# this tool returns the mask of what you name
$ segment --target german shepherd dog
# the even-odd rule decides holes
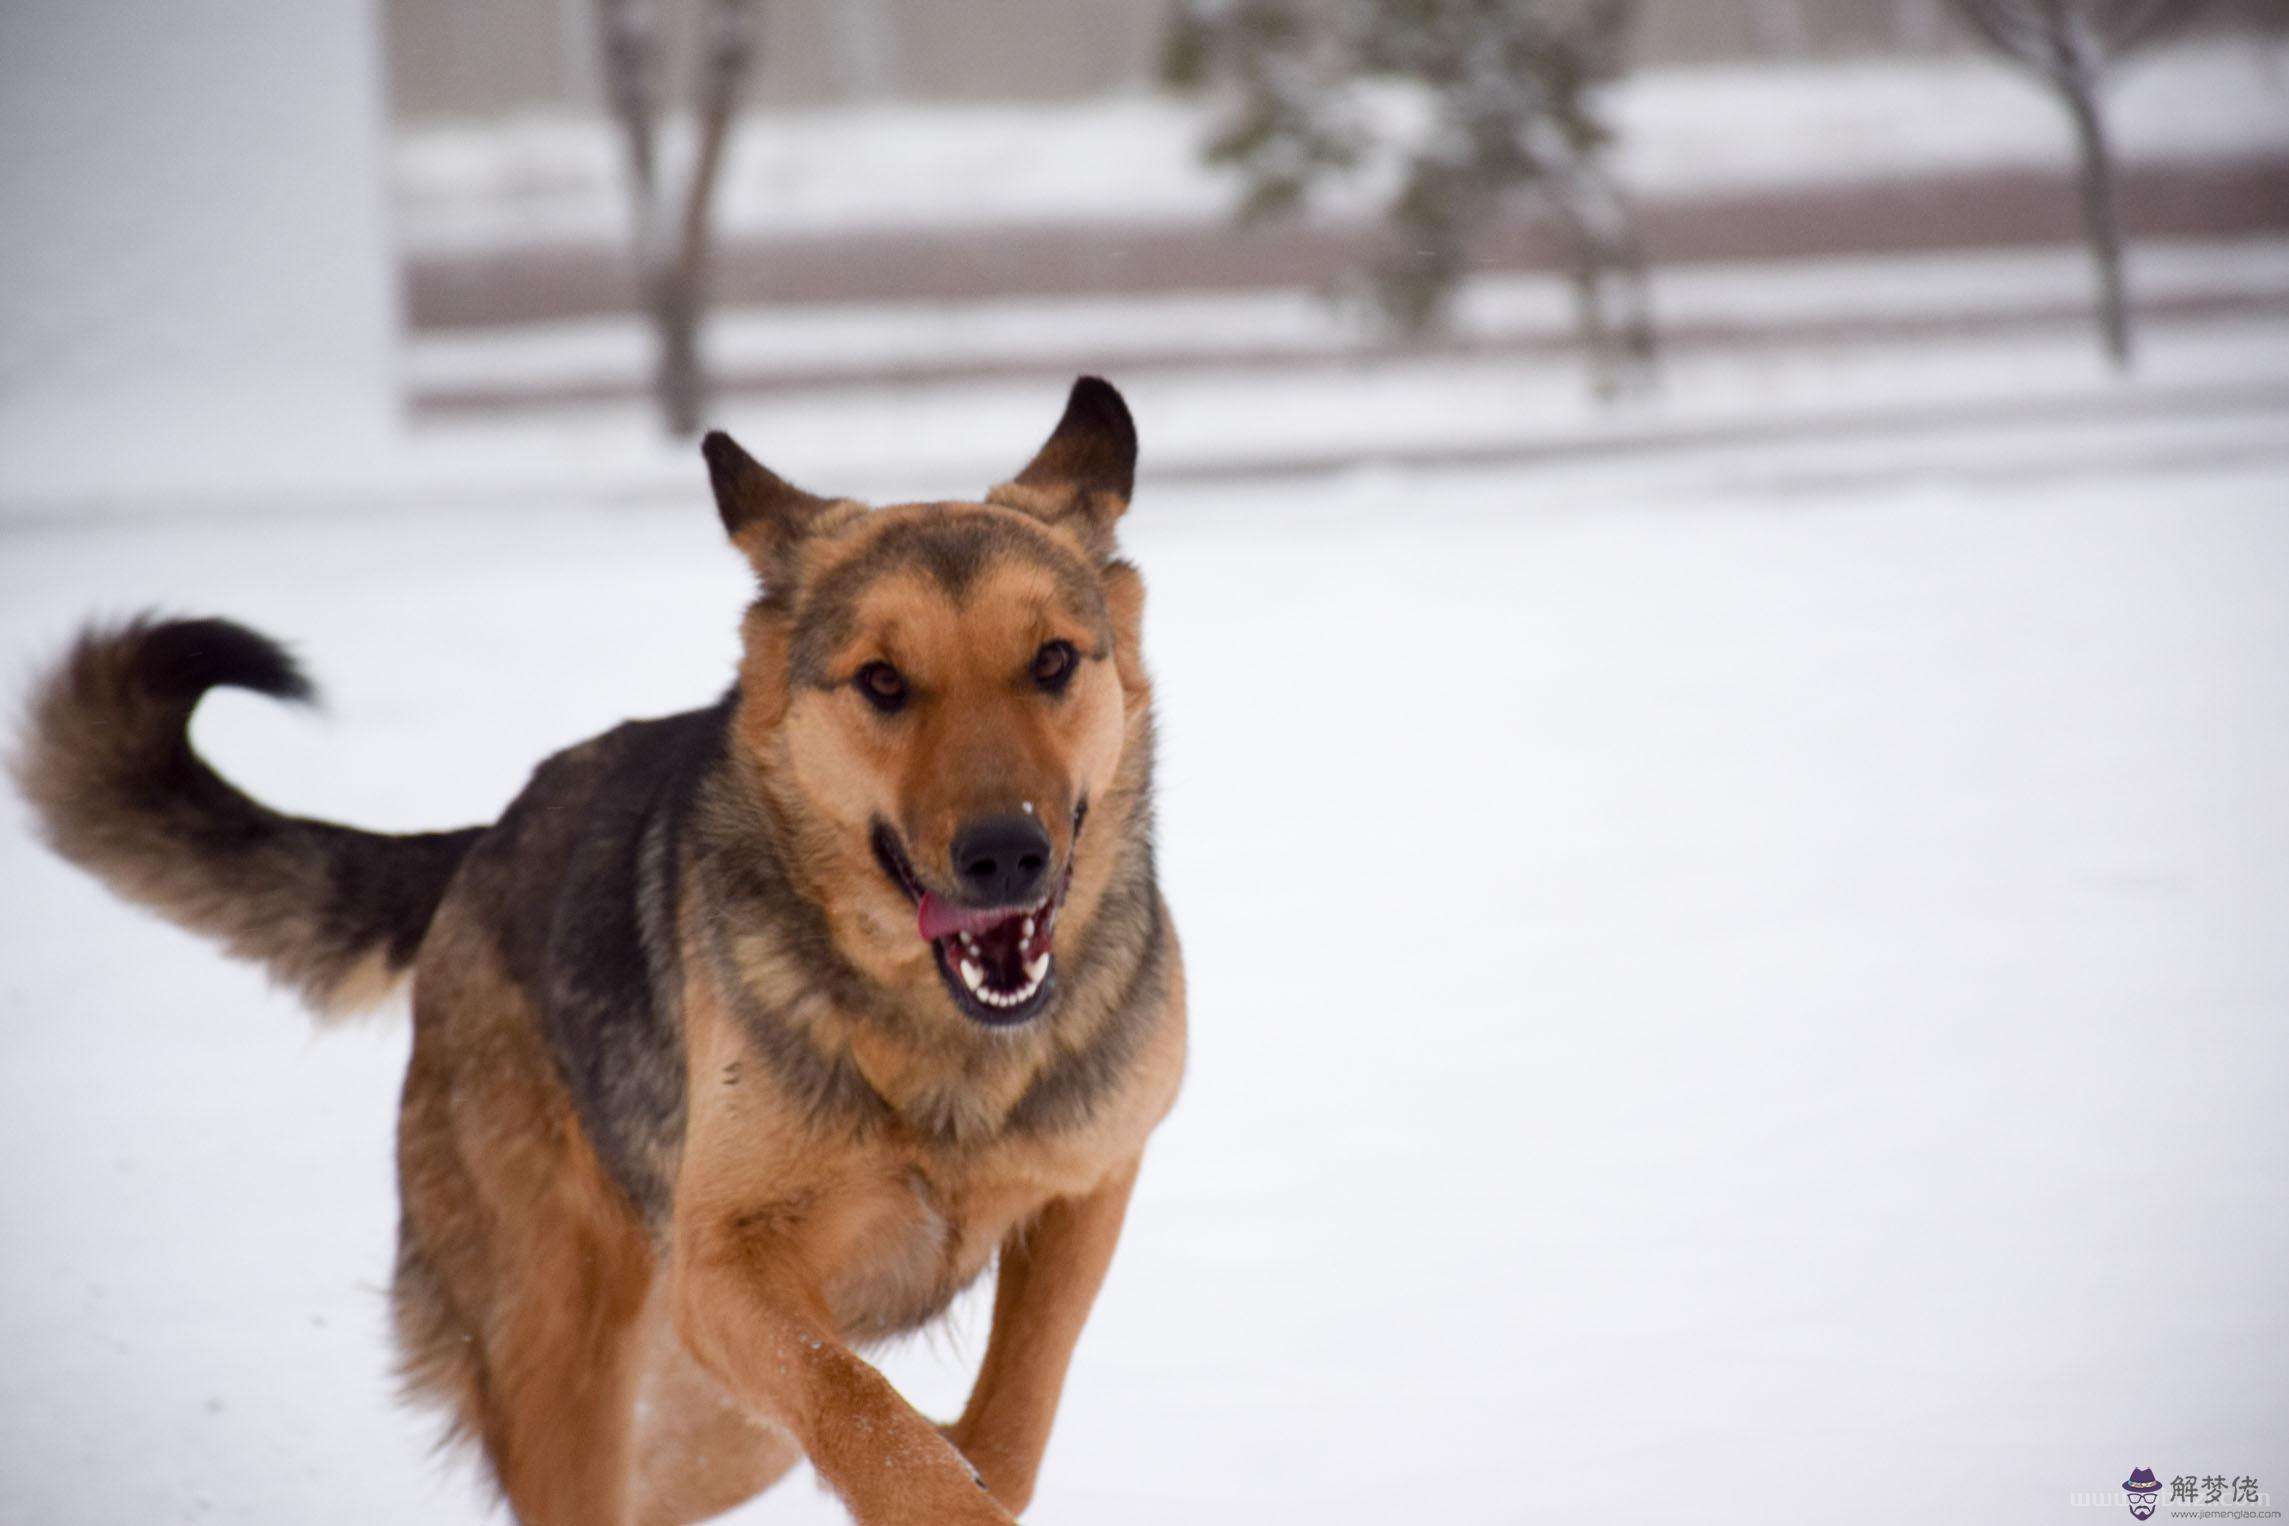
[[[480,1441],[510,1506],[531,1524],[694,1522],[748,1499],[805,1455],[862,1523],[1007,1523],[1030,1499],[1072,1352],[1112,1255],[1147,1136],[1173,1104],[1185,1051],[1184,976],[1150,841],[1153,720],[1140,646],[1143,583],[1113,539],[1131,493],[1137,437],[1115,389],[1086,377],[1031,464],[982,500],[869,508],[796,490],[718,432],[703,447],[723,525],[760,577],[734,687],[709,709],[621,726],[548,759],[493,825],[410,837],[373,834],[272,812],[225,783],[190,747],[186,726],[201,694],[223,684],[295,701],[311,691],[279,645],[223,620],[141,621],[85,635],[35,695],[18,774],[56,849],[125,894],[257,961],[326,1012],[372,1001],[411,972],[414,1034],[399,1123],[400,1229],[391,1300],[406,1382]],[[999,1256],[991,1336],[966,1410],[940,1427],[906,1403],[856,1349],[931,1321]]]

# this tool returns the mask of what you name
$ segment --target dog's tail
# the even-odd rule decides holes
[[[221,940],[233,954],[260,962],[324,1014],[342,1013],[380,1000],[409,969],[450,878],[483,829],[401,836],[375,834],[280,814],[246,797],[215,773],[193,750],[187,733],[192,710],[210,687],[232,686],[302,703],[314,692],[290,656],[272,640],[229,621],[142,618],[114,628],[90,629],[34,692],[16,765],[17,778],[54,848],[128,898],[148,905],[184,927]]]

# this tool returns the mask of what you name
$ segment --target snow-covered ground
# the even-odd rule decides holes
[[[1232,180],[1199,162],[1205,128],[1199,105],[1178,97],[1141,95],[1058,108],[869,106],[832,111],[754,112],[743,121],[727,158],[718,206],[719,226],[733,237],[881,228],[1065,221],[1223,218],[1237,200]],[[1621,180],[1642,196],[1857,182],[1872,178],[2071,163],[2072,147],[2066,116],[2040,88],[1983,55],[1939,59],[1673,69],[1631,76],[1612,92]],[[627,223],[620,148],[610,126],[596,119],[539,115],[500,121],[430,123],[399,135],[392,178],[400,232],[408,251],[432,254],[539,242],[623,240]],[[2122,157],[2134,162],[2181,161],[2289,149],[2289,48],[2272,38],[2235,39],[2168,50],[2125,66],[2111,94],[2111,121]]]
[[[1665,322],[1770,324],[1760,343],[1677,347],[1657,398],[1600,411],[1566,355],[1356,353],[1359,336],[1300,293],[729,313],[720,358],[853,372],[848,384],[738,396],[720,421],[798,482],[877,497],[975,491],[1020,461],[1058,404],[1046,379],[886,385],[882,362],[1075,357],[1121,378],[1144,425],[1147,472],[1128,540],[1152,582],[1149,642],[1163,686],[1165,867],[1193,969],[1195,1060],[1075,1371],[1035,1521],[2064,1520],[2135,1467],[2281,1483],[2289,1466],[2289,791],[2289,255],[2256,241],[2134,250],[2133,288],[2155,307],[2135,383],[2102,372],[2087,326],[2059,318],[2088,277],[2067,249],[1659,271]],[[36,848],[0,798],[0,1521],[477,1522],[485,1496],[392,1398],[383,1322],[403,1015],[324,1034],[251,973],[116,901]],[[222,695],[199,735],[231,774],[285,807],[401,830],[489,817],[542,754],[618,720],[704,701],[727,678],[744,585],[692,458],[626,401],[360,431],[311,431],[289,392],[253,448],[144,444],[150,421],[120,394],[50,422],[52,373],[21,364],[0,480],[0,710],[84,617],[156,604],[244,617],[297,643],[331,696],[318,717]],[[1189,107],[1128,100],[1065,110],[864,111],[751,120],[726,175],[725,226],[743,235],[989,221],[1222,218],[1233,188],[1199,167]],[[1987,60],[1647,75],[1619,97],[1626,176],[1648,196],[2066,163],[2064,120],[2038,90]],[[622,236],[615,156],[603,131],[539,121],[420,132],[397,145],[394,210],[411,254]],[[2289,59],[2270,43],[2164,53],[2122,77],[2113,115],[2128,160],[2182,164],[2289,148]],[[635,375],[643,348],[626,324],[415,341],[399,359],[415,389]],[[145,171],[190,195],[98,209],[246,236],[333,276],[329,202],[250,203],[201,168],[212,135],[159,135]],[[119,340],[97,281],[58,280],[68,304],[3,316],[197,392],[212,371]],[[975,1299],[947,1332],[884,1357],[918,1402],[951,1413],[985,1335]],[[1551,283],[1487,281],[1466,299],[1465,337],[1512,347],[1562,327]],[[7,168],[99,202],[118,186],[62,150]],[[115,118],[120,75],[87,67],[36,93]],[[367,351],[329,345],[311,376],[393,396]],[[835,1504],[797,1483],[744,1518],[834,1522]],[[12,231],[66,278],[83,254],[34,217]],[[150,313],[161,330],[202,317],[197,283]],[[1821,331],[1874,319],[1925,329],[1889,343]]]
[[[1162,688],[1165,871],[1192,968],[1194,1059],[1186,1094],[1151,1154],[1124,1248],[1080,1352],[1033,1521],[2082,1520],[2070,1496],[2114,1487],[2134,1468],[2289,1482],[2289,791],[2289,409],[2271,384],[2281,333],[2165,332],[2140,389],[2084,377],[2081,333],[1827,355],[1708,380],[1746,426],[1763,411],[1884,402],[1889,425],[1582,450],[1578,428],[1512,460],[1216,481],[1215,453],[1251,436],[1466,443],[1545,400],[1513,371],[1454,364],[1288,388],[1245,378],[1166,378],[1133,391],[1146,435],[1199,470],[1147,480],[1127,536],[1152,585],[1147,639]],[[432,1420],[392,1405],[383,1330],[402,1016],[323,1035],[255,975],[127,907],[33,847],[14,816],[0,836],[0,1518],[35,1522],[484,1520],[469,1470],[432,1456]],[[85,615],[158,605],[232,613],[293,640],[329,691],[317,718],[225,695],[201,717],[201,741],[241,782],[286,807],[397,829],[489,817],[540,755],[613,722],[704,701],[727,676],[743,583],[689,460],[599,445],[583,488],[577,419],[461,439],[499,472],[405,476],[363,513],[277,489],[265,513],[0,519],[0,679],[11,693]],[[734,422],[768,459],[820,487],[971,491],[1037,439],[1056,403],[1039,387],[790,403]],[[891,1351],[887,1369],[925,1407],[951,1412],[985,1336],[975,1299],[945,1335]],[[741,1518],[833,1522],[836,1505],[797,1482]]]
[[[2131,252],[2132,283],[2149,304],[2227,297],[2245,310],[2142,323],[2135,381],[2108,372],[2080,312],[2088,271],[2070,251],[1811,261],[1659,273],[1656,301],[1683,321],[1784,317],[1796,333],[1675,347],[1653,396],[1606,408],[1590,397],[1573,353],[1347,353],[1307,298],[1015,304],[987,309],[807,310],[754,321],[822,362],[842,339],[861,357],[893,356],[902,333],[916,356],[982,350],[1035,357],[1029,373],[992,381],[896,382],[869,377],[729,397],[712,418],[797,481],[875,499],[996,481],[1011,465],[1009,441],[1038,439],[1069,374],[1041,369],[1049,346],[1069,346],[1070,365],[1115,376],[1144,418],[1147,476],[1188,478],[1443,460],[1549,459],[1648,452],[1692,478],[1712,470],[1776,483],[1815,468],[1860,479],[1918,467],[1965,429],[1985,436],[1978,463],[2056,461],[2063,427],[2100,462],[2201,449],[2278,451],[2289,402],[2289,244],[2264,240],[2142,245]],[[632,399],[427,419],[376,449],[281,429],[260,448],[152,466],[113,446],[125,424],[103,415],[24,443],[0,463],[0,525],[113,517],[402,513],[442,501],[535,507],[578,501],[637,504],[681,491],[690,479],[691,446],[663,440],[648,402]],[[609,327],[575,327],[524,347],[411,345],[407,365],[437,383],[604,377],[641,353]],[[1547,318],[1550,283],[1488,281],[1467,303],[1474,332],[1498,344]],[[1883,342],[1822,327],[1853,315],[1922,313],[1933,331]],[[1292,343],[1286,358],[1235,366],[1218,354],[1251,324],[1268,345]],[[1190,347],[1191,361],[1129,372],[1140,346]],[[2027,321],[2047,292],[2066,304],[2064,320]]]

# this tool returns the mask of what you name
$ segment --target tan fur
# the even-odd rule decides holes
[[[626,1512],[633,1396],[639,1379],[637,1333],[650,1290],[653,1256],[641,1225],[598,1164],[537,1034],[529,1002],[502,971],[479,926],[443,916],[425,948],[416,987],[416,1038],[400,1113],[400,1191],[409,1238],[396,1289],[398,1325],[410,1379],[455,1405],[461,1421],[482,1439],[510,1504],[525,1522],[622,1520]]]
[[[410,1376],[484,1437],[512,1506],[526,1523],[690,1522],[735,1505],[804,1455],[868,1526],[1006,1523],[1030,1501],[1068,1363],[1112,1254],[1148,1135],[1172,1104],[1185,1059],[1184,983],[1171,929],[1155,1009],[1126,1018],[1107,982],[1077,984],[1049,1024],[987,1033],[954,1010],[914,925],[914,908],[869,852],[868,822],[893,819],[933,858],[967,816],[1028,801],[1073,869],[1063,915],[1076,941],[1095,925],[1146,804],[1150,692],[1140,652],[1142,580],[1108,555],[1112,507],[1035,482],[1001,490],[1009,505],[920,506],[864,514],[710,455],[720,477],[770,496],[791,519],[725,517],[766,578],[801,587],[860,557],[902,522],[924,515],[1005,516],[1012,533],[1050,533],[1099,570],[1101,610],[1073,609],[1054,578],[1022,560],[987,566],[959,598],[917,570],[892,571],[866,587],[822,689],[789,678],[799,595],[750,612],[725,798],[769,824],[796,890],[820,908],[836,952],[905,1016],[886,1024],[812,984],[791,923],[723,920],[701,868],[686,861],[676,891],[685,1105],[668,1222],[649,1232],[609,1182],[542,1041],[532,1004],[488,939],[484,874],[466,874],[432,925],[416,979],[417,1037],[400,1130],[407,1240],[396,1297]],[[990,1344],[964,1414],[940,1428],[903,1401],[855,1347],[930,1319],[1000,1257]],[[848,1067],[885,1112],[863,1129],[805,1108],[733,1007],[734,991],[765,1010],[821,1064]],[[1054,1128],[1012,1127],[1021,1100],[1119,1020],[1139,1022],[1138,1046],[1078,1121]],[[883,657],[944,703],[897,729],[878,724],[843,681],[850,666]],[[1050,708],[1011,679],[1053,637],[1094,655],[1064,702]],[[1072,826],[1080,800],[1091,802],[1085,844]]]
[[[308,999],[313,1011],[322,1021],[336,1022],[368,1013],[394,996],[408,980],[411,971],[393,965],[384,953],[373,951],[360,956],[337,975],[321,994],[313,993]]]
[[[894,1132],[862,1152],[808,1136],[750,1085],[701,1087],[742,1054],[742,1040],[704,994],[691,1006],[695,1119],[680,1179],[671,1284],[682,1290],[677,1319],[691,1350],[755,1411],[781,1418],[862,1521],[999,1521],[1007,1516],[981,1503],[930,1425],[894,1396],[848,1347],[840,1332],[902,1326],[915,1308],[940,1308],[1001,1249],[1003,1265],[989,1350],[967,1409],[945,1433],[983,1476],[1004,1510],[1019,1511],[1029,1501],[1066,1365],[1115,1243],[1145,1137],[1172,1101],[1183,1052],[1180,990],[1135,1086],[1091,1130],[1067,1140],[1002,1144],[951,1157]]]

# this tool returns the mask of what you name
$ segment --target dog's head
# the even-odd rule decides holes
[[[977,501],[872,508],[800,492],[754,461],[725,434],[710,434],[704,448],[724,524],[765,585],[745,624],[738,734],[789,837],[794,871],[823,907],[842,955],[875,981],[937,1003],[937,989],[970,1022],[1005,1028],[1042,1016],[1058,998],[1058,936],[1085,930],[1139,800],[1149,703],[1138,643],[1144,590],[1136,570],[1117,559],[1113,531],[1130,498],[1137,440],[1126,406],[1108,383],[1083,377],[1051,437],[1017,476]]]

